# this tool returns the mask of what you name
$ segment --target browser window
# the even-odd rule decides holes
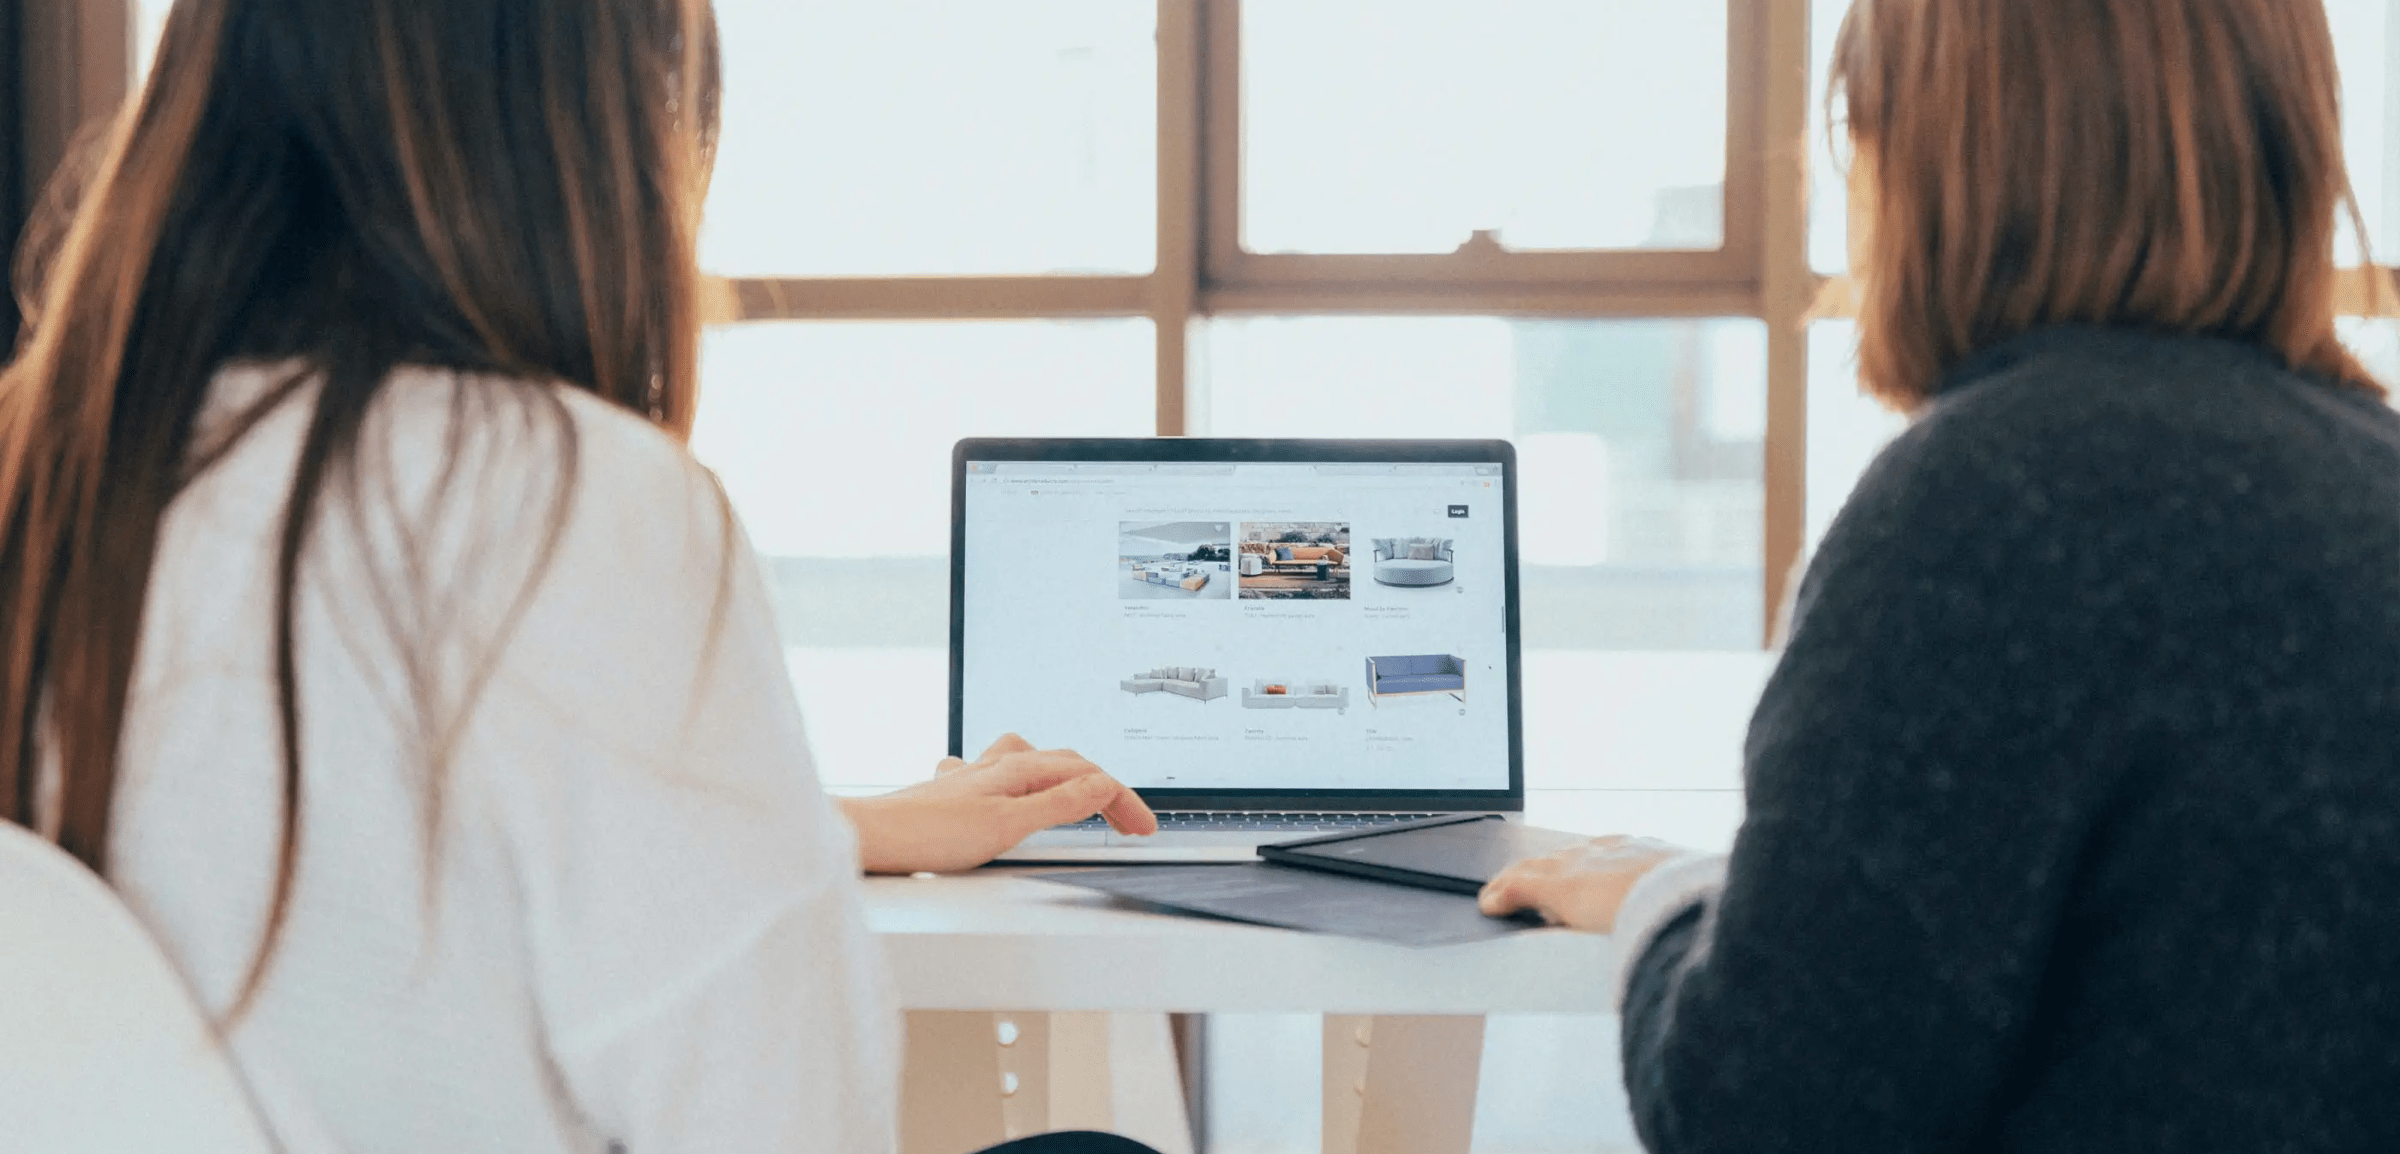
[[[1012,730],[1043,747],[1072,747],[1136,788],[1228,790],[1508,789],[1509,778],[1504,479],[1500,464],[1323,463],[1314,464],[968,461],[966,476],[962,729],[969,754]]]

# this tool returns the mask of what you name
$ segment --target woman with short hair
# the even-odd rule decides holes
[[[1483,895],[1492,912],[1526,907],[1623,941],[1625,1076],[1640,1133],[1652,1151],[2384,1151],[2400,1149],[2400,806],[2400,418],[2335,334],[2336,214],[2348,208],[2333,42],[2316,0],[1859,0],[1840,34],[1831,99],[1855,144],[1853,257],[1864,386],[1915,419],[1866,473],[1812,562],[1745,748],[1747,815],[1728,860],[1619,837],[1514,869]]]
[[[971,867],[1042,827],[1103,811],[1124,827],[1155,828],[1141,800],[1079,757],[1010,739],[920,788],[834,806],[816,782],[757,563],[716,482],[683,447],[695,410],[699,313],[694,241],[718,115],[716,31],[705,0],[182,0],[168,17],[152,80],[109,146],[29,303],[30,335],[0,389],[0,816],[40,830],[110,879],[224,1027],[230,1053],[283,1150],[305,1152],[884,1151],[894,1147],[899,1031],[881,955],[864,924],[858,871]],[[1046,1149],[1125,1149],[1092,1137]]]

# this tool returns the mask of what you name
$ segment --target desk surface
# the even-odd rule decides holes
[[[873,878],[867,884],[869,923],[884,943],[902,1006],[911,1010],[1253,1012],[1432,1015],[1514,1013],[1615,1013],[1617,951],[1606,937],[1543,929],[1496,941],[1418,950],[1372,942],[1140,911],[1119,905],[1106,896],[1028,878],[1014,871],[988,870],[934,878]]]

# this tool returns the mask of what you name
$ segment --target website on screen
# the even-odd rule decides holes
[[[970,461],[967,468],[962,709],[968,754],[1010,731],[1045,747],[1072,747],[1137,789],[1504,789],[1509,785],[1503,471],[1499,464],[1290,464]]]

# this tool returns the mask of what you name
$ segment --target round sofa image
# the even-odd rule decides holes
[[[1337,714],[1346,712],[1348,701],[1348,687],[1320,681],[1303,681],[1287,679],[1260,679],[1242,693],[1241,703],[1244,708],[1259,709],[1333,709]]]
[[[1204,702],[1229,695],[1227,679],[1217,675],[1215,670],[1198,667],[1158,667],[1122,681],[1119,688],[1132,694],[1165,693],[1192,698]]]
[[[1449,584],[1455,576],[1451,538],[1375,538],[1373,577],[1378,584],[1399,587],[1433,587]]]

